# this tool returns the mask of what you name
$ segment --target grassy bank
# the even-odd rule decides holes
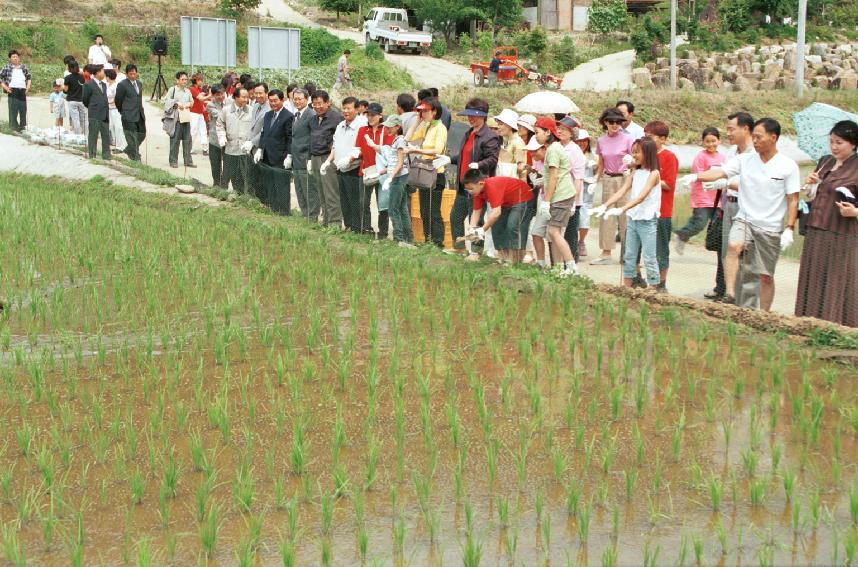
[[[727,114],[740,110],[746,110],[756,117],[771,116],[781,122],[784,134],[795,135],[795,128],[790,115],[815,101],[824,102],[845,109],[858,108],[858,90],[836,91],[810,89],[804,99],[798,101],[791,91],[747,92],[720,92],[647,90],[567,93],[582,110],[578,114],[591,134],[598,131],[597,118],[604,109],[614,105],[618,99],[631,99],[636,106],[636,121],[641,124],[657,119],[667,122],[671,128],[671,140],[676,143],[698,143],[703,129],[711,125],[722,129]],[[489,100],[492,110],[512,107],[518,100],[535,89],[523,86],[477,89],[462,87],[444,92],[445,101],[452,108],[463,108],[466,101],[473,96],[479,96]]]

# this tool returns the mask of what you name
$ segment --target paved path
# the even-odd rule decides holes
[[[386,59],[409,72],[418,87],[431,86],[439,88],[468,83],[473,77],[469,69],[446,60],[423,55],[385,54]],[[268,16],[281,21],[294,23],[307,27],[318,28],[322,27],[334,35],[343,39],[352,39],[360,45],[364,44],[364,37],[362,33],[356,30],[344,30],[322,26],[302,14],[282,0],[262,0],[257,11],[261,16]]]
[[[635,50],[627,50],[597,58],[582,64],[565,74],[561,87],[562,90],[585,90],[592,91],[629,90],[634,88],[631,78],[631,71],[635,56]]]

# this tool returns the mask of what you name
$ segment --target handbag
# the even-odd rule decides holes
[[[704,245],[706,250],[716,252],[721,252],[722,248],[722,242],[723,212],[719,213],[719,210],[716,206],[710,218],[707,228]],[[719,190],[716,194],[715,204],[719,203],[721,198],[721,191]]]
[[[378,169],[377,165],[373,165],[363,169],[363,181],[365,186],[373,186],[379,183],[380,178],[378,173]]]
[[[407,183],[410,186],[427,189],[434,188],[436,183],[438,173],[433,166],[431,161],[417,158],[410,164]]]
[[[518,169],[518,164],[514,163],[506,162],[499,162],[496,166],[496,176],[503,177],[519,178]]]

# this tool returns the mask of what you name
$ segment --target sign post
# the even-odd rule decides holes
[[[291,71],[300,69],[301,56],[300,39],[300,29],[294,28],[282,28],[252,26],[248,28],[248,66],[259,70],[260,79],[264,69],[285,69],[288,73],[288,81],[291,82]]]
[[[228,68],[236,66],[236,21],[227,19],[199,17],[182,16],[180,21],[181,37],[181,57],[183,65],[190,65],[192,75],[196,66],[211,66]]]

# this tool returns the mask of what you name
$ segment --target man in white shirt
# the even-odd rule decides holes
[[[20,63],[20,56],[17,50],[8,51],[9,62],[0,71],[0,87],[8,94],[9,122],[11,128],[16,131],[21,131],[27,126],[27,97],[31,83],[31,76],[28,69]]]
[[[92,65],[101,65],[105,67],[109,66],[109,60],[112,55],[111,51],[107,46],[103,44],[103,36],[99,34],[94,37],[94,45],[89,47],[87,59],[88,63]]]
[[[343,119],[337,126],[333,136],[332,148],[327,161],[333,164],[337,171],[337,177],[340,195],[340,202],[346,229],[358,233],[362,233],[361,221],[362,191],[362,181],[359,176],[360,160],[360,150],[356,147],[357,131],[363,126],[367,125],[366,117],[357,115],[357,98],[349,96],[343,99],[341,108]]]
[[[750,259],[750,270],[759,276],[760,284],[760,307],[767,312],[771,309],[775,289],[773,276],[780,251],[785,249],[793,243],[793,233],[797,217],[798,199],[801,183],[798,165],[776,149],[781,130],[780,124],[772,118],[764,118],[755,122],[752,137],[755,152],[737,155],[720,167],[704,172],[684,176],[683,183],[687,185],[694,181],[708,182],[739,176],[738,211],[730,231],[725,266],[726,295],[723,302],[735,304],[735,287],[740,254],[745,253]],[[785,214],[787,218],[786,229],[783,224]]]
[[[615,104],[616,109],[622,113],[625,119],[620,131],[629,136],[635,141],[644,137],[644,128],[632,120],[635,112],[635,106],[631,101],[621,100]]]

